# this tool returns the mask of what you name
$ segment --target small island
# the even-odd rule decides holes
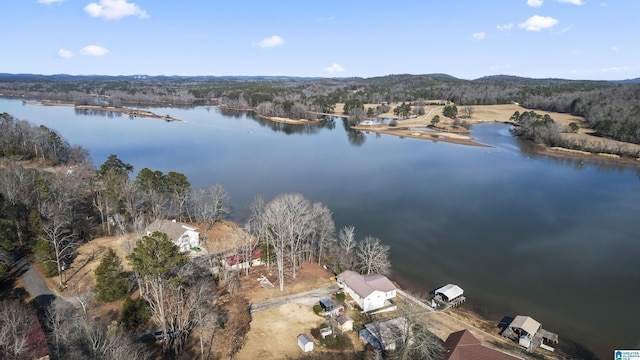
[[[73,107],[78,110],[84,110],[99,111],[115,113],[121,113],[133,117],[142,117],[160,119],[168,122],[181,121],[181,120],[174,118],[169,115],[159,115],[147,110],[120,107],[110,106],[88,105],[78,105],[47,100],[43,100],[38,102],[30,101],[25,101],[24,103],[29,105],[44,106],[64,106]]]

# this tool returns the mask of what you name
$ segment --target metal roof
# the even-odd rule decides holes
[[[435,295],[440,294],[444,295],[447,299],[451,300],[463,295],[464,292],[463,289],[456,285],[452,284],[448,284],[436,290],[435,291]]]
[[[521,329],[525,331],[532,336],[535,335],[540,328],[541,324],[532,318],[528,316],[517,315],[514,319],[509,326],[512,328],[516,328]]]
[[[343,282],[347,286],[357,293],[360,297],[365,298],[376,291],[387,292],[396,290],[396,288],[390,280],[384,276],[379,274],[375,274],[361,275],[351,270],[347,270],[337,276],[338,280]]]

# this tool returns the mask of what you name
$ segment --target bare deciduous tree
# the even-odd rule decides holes
[[[390,269],[391,265],[389,259],[388,259],[390,247],[381,243],[380,239],[370,236],[366,236],[363,240],[359,242],[357,250],[357,255],[359,262],[360,268],[363,273],[369,274],[373,272],[383,274],[387,273]]]
[[[411,359],[432,360],[441,359],[444,352],[441,340],[435,335],[428,330],[429,321],[425,314],[425,309],[409,301],[399,301],[397,315],[404,321],[398,322],[403,325],[400,332],[399,347],[391,356],[392,359],[405,360]]]
[[[29,311],[26,305],[16,301],[4,300],[0,302],[0,358],[22,358],[29,350],[28,337],[30,328],[34,326],[33,321],[35,314]]]
[[[466,118],[470,118],[473,114],[475,111],[474,107],[470,105],[468,105],[463,107],[462,108],[462,115]]]
[[[351,225],[352,226],[346,226],[341,229],[339,233],[339,243],[342,248],[344,248],[347,255],[351,253],[351,252],[356,246],[355,231],[355,227]]]
[[[224,186],[220,184],[215,184],[206,188],[194,191],[191,196],[191,213],[195,216],[196,220],[206,225],[202,228],[203,239],[206,243],[208,233],[218,221],[222,220],[229,212],[228,204],[229,196]]]

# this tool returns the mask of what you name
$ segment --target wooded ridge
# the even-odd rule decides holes
[[[620,81],[598,81],[555,79],[536,79],[503,75],[488,76],[473,80],[460,79],[444,74],[413,75],[405,74],[366,78],[329,78],[249,76],[196,76],[192,77],[131,75],[127,76],[93,76],[14,74],[0,74],[0,96],[63,101],[77,105],[121,106],[125,104],[190,105],[216,105],[228,107],[257,109],[262,103],[262,108],[282,116],[295,111],[295,117],[310,114],[331,112],[337,103],[362,103],[377,104],[438,100],[445,100],[460,105],[484,105],[518,103],[530,109],[562,112],[584,117],[588,124],[598,135],[636,144],[640,144],[640,78]]]

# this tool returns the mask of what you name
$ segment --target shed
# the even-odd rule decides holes
[[[297,339],[298,345],[301,348],[303,352],[309,352],[313,350],[314,345],[313,341],[307,334],[303,333],[303,334],[298,335]]]
[[[462,288],[454,284],[448,284],[436,290],[435,291],[435,295],[440,295],[444,301],[450,302],[462,296],[464,292]]]
[[[337,320],[339,329],[344,333],[345,332],[349,331],[353,331],[353,327],[354,321],[351,317],[345,314],[341,315],[337,318]]]

